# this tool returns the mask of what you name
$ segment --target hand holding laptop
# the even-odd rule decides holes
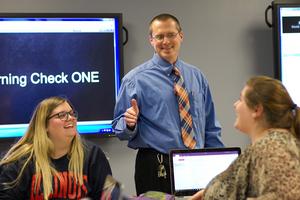
[[[201,190],[199,191],[195,194],[192,196],[190,196],[192,197],[188,199],[191,200],[202,200],[204,195],[204,190]]]

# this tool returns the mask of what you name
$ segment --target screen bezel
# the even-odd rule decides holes
[[[278,30],[280,30],[280,25],[281,21],[280,16],[280,8],[299,7],[300,7],[300,2],[296,0],[277,0],[272,2],[272,10],[273,8],[272,17],[272,21],[273,27],[272,25],[273,31],[273,45],[274,53],[273,51],[274,59],[274,74],[276,79],[282,80],[281,73],[282,75],[282,68],[281,61],[282,63],[281,54],[281,41],[280,34]]]
[[[272,5],[273,13],[272,11],[273,29],[273,41],[274,53],[273,51],[274,59],[274,77],[282,82],[286,88],[295,104],[299,104],[299,100],[300,94],[297,89],[297,85],[299,82],[297,76],[299,70],[296,63],[298,62],[298,56],[295,55],[299,53],[298,49],[293,49],[295,48],[290,45],[294,45],[299,39],[289,40],[295,37],[299,38],[299,29],[295,28],[293,31],[292,25],[298,25],[294,20],[299,18],[300,1],[290,0],[284,1],[282,0],[272,1]],[[288,19],[283,17],[292,17]],[[295,10],[295,14],[293,13]],[[283,30],[288,29],[285,31]]]

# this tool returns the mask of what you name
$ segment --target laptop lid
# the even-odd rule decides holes
[[[209,182],[217,175],[227,169],[230,164],[238,157],[241,151],[240,147],[228,147],[224,148],[216,148],[192,149],[176,149],[170,151],[170,163],[171,185],[172,194],[176,196],[190,196],[194,194],[198,191],[206,187]]]

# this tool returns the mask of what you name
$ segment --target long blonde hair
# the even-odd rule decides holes
[[[32,161],[34,161],[36,177],[35,183],[38,183],[42,179],[44,200],[45,198],[47,200],[49,195],[53,192],[52,181],[53,176],[58,175],[56,169],[52,167],[50,154],[53,150],[54,146],[52,142],[47,135],[48,118],[54,109],[65,102],[66,102],[73,108],[72,104],[67,99],[60,97],[50,97],[40,102],[37,106],[30,121],[28,129],[24,135],[17,143],[13,145],[0,162],[1,165],[12,163],[21,159],[25,159],[19,174],[15,180],[9,183],[5,183],[6,188],[14,187],[18,184],[27,165]],[[82,185],[83,183],[83,173],[84,151],[84,146],[78,133],[72,142],[70,151],[68,155],[70,159],[68,169],[74,173],[75,181]],[[38,188],[35,184],[35,193]]]

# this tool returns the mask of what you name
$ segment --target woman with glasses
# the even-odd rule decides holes
[[[101,195],[104,182],[107,175],[111,173],[111,168],[104,154],[100,148],[95,145],[83,142],[77,130],[77,113],[71,104],[67,99],[59,97],[50,97],[40,102],[37,106],[34,112],[28,128],[25,134],[17,143],[13,145],[0,162],[0,199],[79,199],[87,197],[94,199],[99,199]]]

